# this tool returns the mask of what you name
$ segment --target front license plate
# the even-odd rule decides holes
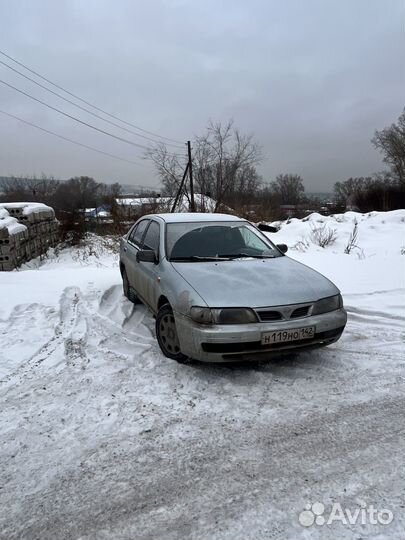
[[[261,340],[261,345],[270,345],[275,343],[296,341],[306,339],[314,338],[315,334],[315,326],[306,327],[286,330],[280,331],[275,331],[262,333]]]

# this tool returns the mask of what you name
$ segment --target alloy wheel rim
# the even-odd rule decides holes
[[[180,347],[175,324],[175,320],[173,314],[167,314],[162,317],[159,324],[159,330],[161,341],[166,351],[171,354],[176,354],[180,353]]]

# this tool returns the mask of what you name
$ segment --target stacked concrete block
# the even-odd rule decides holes
[[[59,227],[53,209],[40,203],[0,203],[0,270],[13,270],[22,264],[45,253],[49,247],[55,246],[59,240]]]

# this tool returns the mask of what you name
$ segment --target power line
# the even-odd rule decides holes
[[[45,106],[52,110],[56,111],[64,116],[103,134],[111,137],[120,141],[142,149],[148,151],[151,149],[147,147],[111,133],[95,126],[84,121],[57,108],[51,105],[12,85],[0,79],[0,83],[1,83],[14,90]]]
[[[139,134],[116,123],[104,118],[96,113],[78,104],[58,93],[50,89],[28,76],[4,62],[0,59],[0,63],[4,66],[40,87],[63,100],[95,117],[116,127],[124,131],[147,140],[156,144],[160,142],[153,139],[144,135]],[[179,145],[170,143],[165,143],[170,146],[181,149],[184,147]]]
[[[128,163],[138,165],[142,163],[129,160],[125,158],[117,156],[108,152],[103,151],[90,146],[71,139],[59,134],[44,128],[7,112],[0,110],[0,113],[9,117],[17,120],[27,125],[37,128],[37,129],[71,143],[85,148],[112,158]]]
[[[0,54],[4,56],[48,83],[69,95],[104,114],[108,116],[140,131],[149,135],[168,141],[178,144],[183,144],[183,142],[178,140],[163,136],[153,132],[144,129],[134,124],[124,120],[96,106],[64,88],[48,79],[39,73],[30,68],[4,52],[5,51],[0,50]]]

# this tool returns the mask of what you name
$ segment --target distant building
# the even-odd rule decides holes
[[[84,214],[86,219],[103,219],[110,218],[111,214],[111,206],[106,204],[95,208],[88,208],[84,209]]]
[[[126,217],[130,218],[134,216],[150,213],[171,212],[175,199],[172,197],[119,197],[115,199],[118,206]],[[216,207],[216,201],[207,195],[195,194],[194,198],[197,211],[202,212],[214,212]],[[176,206],[176,212],[186,212],[190,211],[190,204],[189,197],[183,195],[179,200]]]
[[[296,213],[297,209],[297,205],[291,205],[286,204],[288,205],[280,205],[280,210],[284,217],[293,217]]]

